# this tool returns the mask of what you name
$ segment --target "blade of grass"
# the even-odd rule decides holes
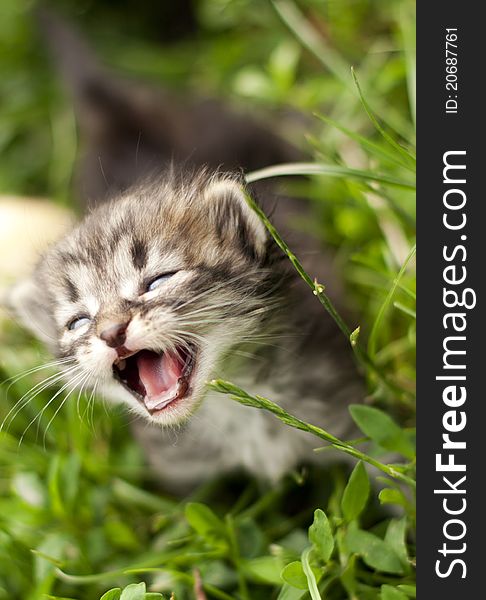
[[[242,567],[238,544],[233,517],[228,513],[225,520],[227,533],[230,544],[230,551],[231,559],[234,565],[237,575],[238,581],[239,595],[242,600],[250,600],[248,588],[244,573]]]
[[[363,266],[377,274],[388,283],[394,280],[393,275],[388,271],[384,269],[379,267],[375,262],[373,262],[366,257],[361,255],[353,255],[352,258],[352,262],[357,265]],[[412,290],[408,288],[400,281],[397,284],[400,290],[404,292],[408,296],[415,301],[416,299],[416,293]]]
[[[384,301],[379,310],[371,331],[368,343],[368,353],[370,357],[374,357],[376,354],[376,350],[377,338],[380,326],[385,313],[388,308],[399,285],[399,283],[404,274],[409,263],[415,255],[416,251],[416,245],[414,244],[402,266],[389,291]]]
[[[380,365],[384,365],[388,362],[395,360],[402,354],[404,354],[414,350],[415,346],[411,342],[408,336],[390,342],[383,348],[378,351],[375,358],[376,362]]]
[[[123,576],[127,572],[123,569],[119,569],[91,575],[74,575],[67,573],[57,567],[55,571],[57,578],[65,582],[74,584],[75,585],[88,585],[92,583],[107,582]]]
[[[348,74],[348,63],[331,47],[326,42],[317,32],[293,2],[286,0],[274,0],[272,3],[276,11],[282,20],[289,28],[300,42],[339,80],[348,88],[350,85]]]
[[[415,311],[409,307],[404,305],[398,301],[393,303],[394,307],[395,307],[399,310],[410,316],[414,319],[416,319],[416,311]]]
[[[407,161],[413,165],[415,165],[416,159],[414,155],[391,137],[384,129],[378,121],[363,95],[360,85],[355,72],[354,68],[351,68],[352,75],[359,94],[360,99],[364,108],[373,124],[386,141],[400,153]]]
[[[245,193],[245,199],[254,212],[258,215],[277,244],[287,256],[300,276],[308,285],[324,307],[329,313],[352,347],[358,360],[371,371],[375,374],[380,381],[399,396],[414,397],[409,391],[401,388],[390,381],[381,371],[373,361],[361,344],[357,343],[353,344],[352,332],[341,317],[324,290],[324,286],[311,278],[305,270],[295,255],[281,237],[273,225],[260,207],[253,199],[250,195]]]
[[[402,222],[409,228],[414,231],[416,227],[416,222],[414,218],[410,215],[392,198],[384,192],[383,188],[366,183],[365,182],[365,187],[371,192],[380,196],[386,203],[389,207]]]
[[[262,221],[274,239],[277,244],[287,256],[301,277],[310,287],[326,309],[329,312],[336,323],[348,340],[352,332],[345,323],[337,312],[329,298],[324,292],[324,286],[320,285],[309,276],[295,255],[280,236],[276,229],[256,202],[247,194],[245,194],[246,201],[249,205],[256,213]]]
[[[414,126],[416,123],[416,45],[415,22],[415,16],[410,9],[410,5],[401,4],[399,12],[399,16],[396,21],[399,24],[404,45],[404,50],[407,81],[407,86],[410,110]]]
[[[360,437],[362,438],[357,438],[353,440],[347,440],[346,439],[345,444],[352,446],[359,445],[370,441],[370,437]],[[316,453],[327,451],[333,448],[332,444],[327,446],[323,446],[314,448],[313,451]]]
[[[263,179],[284,176],[309,175],[326,175],[331,177],[344,178],[349,178],[367,181],[371,181],[408,190],[415,190],[415,184],[410,182],[386,175],[374,173],[370,171],[349,168],[335,165],[331,165],[316,163],[286,163],[258,170],[247,174],[246,180],[249,184]]]
[[[87,585],[119,577],[132,572],[155,571],[159,569],[158,565],[167,563],[190,564],[193,562],[212,558],[216,560],[222,558],[223,554],[221,550],[209,550],[206,552],[186,552],[182,554],[179,548],[160,552],[148,552],[146,560],[141,560],[138,564],[128,566],[114,570],[85,575],[76,575],[68,573],[59,568],[56,568],[56,574],[59,579],[78,585]]]
[[[322,599],[317,586],[317,582],[309,562],[309,557],[312,547],[310,547],[303,551],[301,557],[302,567],[307,580],[310,595],[313,600],[322,600]]]
[[[324,440],[332,445],[337,449],[353,457],[368,463],[395,479],[399,480],[407,484],[413,488],[416,486],[415,481],[409,477],[402,474],[392,467],[381,462],[365,454],[321,428],[303,421],[299,419],[268,399],[260,396],[254,396],[230,382],[219,379],[208,382],[209,387],[218,392],[228,395],[234,400],[240,403],[251,407],[265,410],[273,414],[284,423],[299,430],[307,432],[316,436]]]
[[[314,113],[316,117],[323,121],[325,123],[337,129],[350,138],[360,144],[363,148],[385,160],[403,167],[415,173],[415,168],[411,166],[409,162],[402,161],[402,160],[391,153],[386,151],[379,145],[365,137],[355,132],[348,129],[329,117],[318,113]]]

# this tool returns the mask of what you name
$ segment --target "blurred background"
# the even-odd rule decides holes
[[[334,249],[334,260],[344,279],[348,308],[374,366],[394,384],[385,387],[372,369],[364,369],[370,402],[385,412],[413,439],[415,362],[415,278],[413,265],[415,233],[414,159],[415,129],[415,4],[410,0],[161,0],[57,0],[48,4],[76,24],[102,61],[116,73],[186,95],[219,99],[235,110],[250,112],[302,151],[307,163],[319,165],[323,174],[292,181],[278,178],[286,193],[310,200],[314,217],[294,224]],[[129,434],[126,415],[82,397],[60,407],[55,402],[36,418],[55,392],[39,384],[52,372],[34,369],[50,360],[43,349],[1,311],[0,319],[0,469],[0,598],[31,600],[39,598],[97,599],[110,587],[145,582],[151,590],[175,594],[176,600],[199,599],[197,580],[201,573],[207,598],[315,600],[305,578],[300,588],[281,578],[282,568],[297,560],[308,542],[307,533],[314,508],[322,508],[337,528],[342,519],[340,504],[349,473],[339,466],[319,474],[294,473],[273,490],[244,478],[211,482],[182,501],[158,490]],[[2,0],[0,12],[0,288],[31,268],[37,251],[70,223],[77,208],[73,174],[80,149],[72,102],[50,60],[33,15],[34,0]],[[409,556],[413,553],[414,501],[392,486],[388,498],[403,519],[402,545],[408,561],[400,573],[358,561],[361,552],[342,551],[323,598],[398,600],[414,596]],[[381,518],[377,498],[373,498],[361,516],[360,529],[384,541],[390,520]],[[206,507],[211,513],[188,514],[187,501]],[[288,174],[308,173],[294,164]],[[37,384],[35,397],[24,396]],[[215,534],[219,526],[226,528],[224,536]],[[126,572],[140,566],[145,572]]]

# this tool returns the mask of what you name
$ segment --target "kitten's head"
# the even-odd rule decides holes
[[[169,175],[164,180],[131,190],[122,197],[100,207],[85,218],[77,228],[52,247],[43,258],[31,279],[17,286],[10,297],[13,308],[27,326],[64,360],[74,384],[95,388],[107,396],[126,403],[137,413],[156,423],[171,424],[184,420],[195,410],[203,395],[205,382],[212,376],[220,358],[237,344],[251,339],[274,308],[279,281],[272,264],[272,250],[263,225],[246,203],[242,185],[236,178],[201,172],[193,176]]]

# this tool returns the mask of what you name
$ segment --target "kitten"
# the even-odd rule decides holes
[[[310,457],[313,439],[283,426],[272,417],[213,394],[196,413],[205,395],[205,382],[217,375],[230,378],[252,392],[267,396],[298,415],[343,436],[350,432],[346,405],[359,399],[362,390],[337,331],[330,334],[327,316],[308,306],[317,302],[308,289],[302,288],[256,215],[245,202],[243,183],[233,176],[202,170],[193,174],[171,170],[154,182],[138,186],[91,212],[80,225],[48,250],[31,278],[15,287],[10,300],[20,318],[58,357],[68,361],[64,370],[74,385],[95,389],[100,395],[125,404],[142,419],[134,426],[142,445],[150,447],[153,464],[172,485],[182,486],[209,475],[241,466],[261,476],[277,479],[289,468]]]
[[[244,198],[255,190],[246,189],[241,176],[211,167],[165,166],[157,175],[147,179],[148,158],[141,170],[123,171],[125,145],[118,156],[111,151],[113,129],[108,131],[109,144],[84,130],[88,148],[98,144],[111,164],[116,193],[106,191],[81,223],[45,253],[31,278],[18,284],[10,293],[10,304],[18,316],[65,364],[66,378],[75,386],[93,389],[100,395],[127,406],[137,417],[133,424],[134,433],[163,482],[175,489],[185,489],[208,477],[241,467],[260,477],[276,480],[298,464],[312,459],[313,437],[282,425],[271,415],[240,405],[216,393],[207,393],[205,383],[216,376],[230,379],[248,391],[268,397],[305,420],[321,425],[336,435],[346,437],[352,432],[347,406],[362,399],[363,390],[346,340],[290,265]],[[97,68],[80,77],[74,74],[78,110],[85,116],[94,107],[86,101],[85,86],[103,88],[115,94],[110,77],[94,75]],[[308,255],[305,266],[325,282],[333,281],[322,255],[308,252],[317,246],[305,235],[299,241],[300,252]],[[295,201],[279,198],[272,219],[284,231],[301,206]],[[213,158],[203,134],[196,164],[222,164],[231,145],[222,144]],[[285,153],[288,146],[269,133],[266,156],[270,159]],[[247,130],[255,132],[255,145],[261,138],[261,128],[246,118]],[[122,138],[124,128],[135,131],[131,118],[118,123]],[[159,132],[155,146],[162,148],[166,133]],[[186,120],[194,123],[194,110],[186,109]],[[121,96],[126,106],[131,106],[130,95]],[[221,108],[220,121],[232,114]],[[176,154],[182,149],[171,139]]]

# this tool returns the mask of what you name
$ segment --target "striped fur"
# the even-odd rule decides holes
[[[361,397],[362,389],[350,358],[332,328],[313,318],[313,309],[306,308],[310,293],[301,289],[280,252],[244,199],[242,182],[235,176],[202,170],[185,174],[172,169],[159,179],[135,187],[117,198],[98,207],[45,254],[31,280],[17,287],[11,298],[18,315],[61,358],[72,358],[86,376],[86,384],[116,402],[124,403],[141,418],[133,428],[156,468],[175,486],[187,486],[209,475],[240,466],[272,480],[311,454],[312,439],[277,424],[272,418],[218,397],[209,397],[201,407],[207,381],[215,376],[227,376],[258,394],[263,392],[300,416],[322,424],[338,435],[350,433],[347,405]],[[128,322],[127,343],[131,349],[148,349],[161,352],[183,345],[199,347],[190,394],[171,411],[151,418],[138,401],[113,378],[112,366],[117,353],[100,339],[100,332],[111,322]],[[147,292],[148,283],[159,275],[170,274],[159,287]],[[69,324],[79,315],[88,318],[81,327],[70,331]]]

